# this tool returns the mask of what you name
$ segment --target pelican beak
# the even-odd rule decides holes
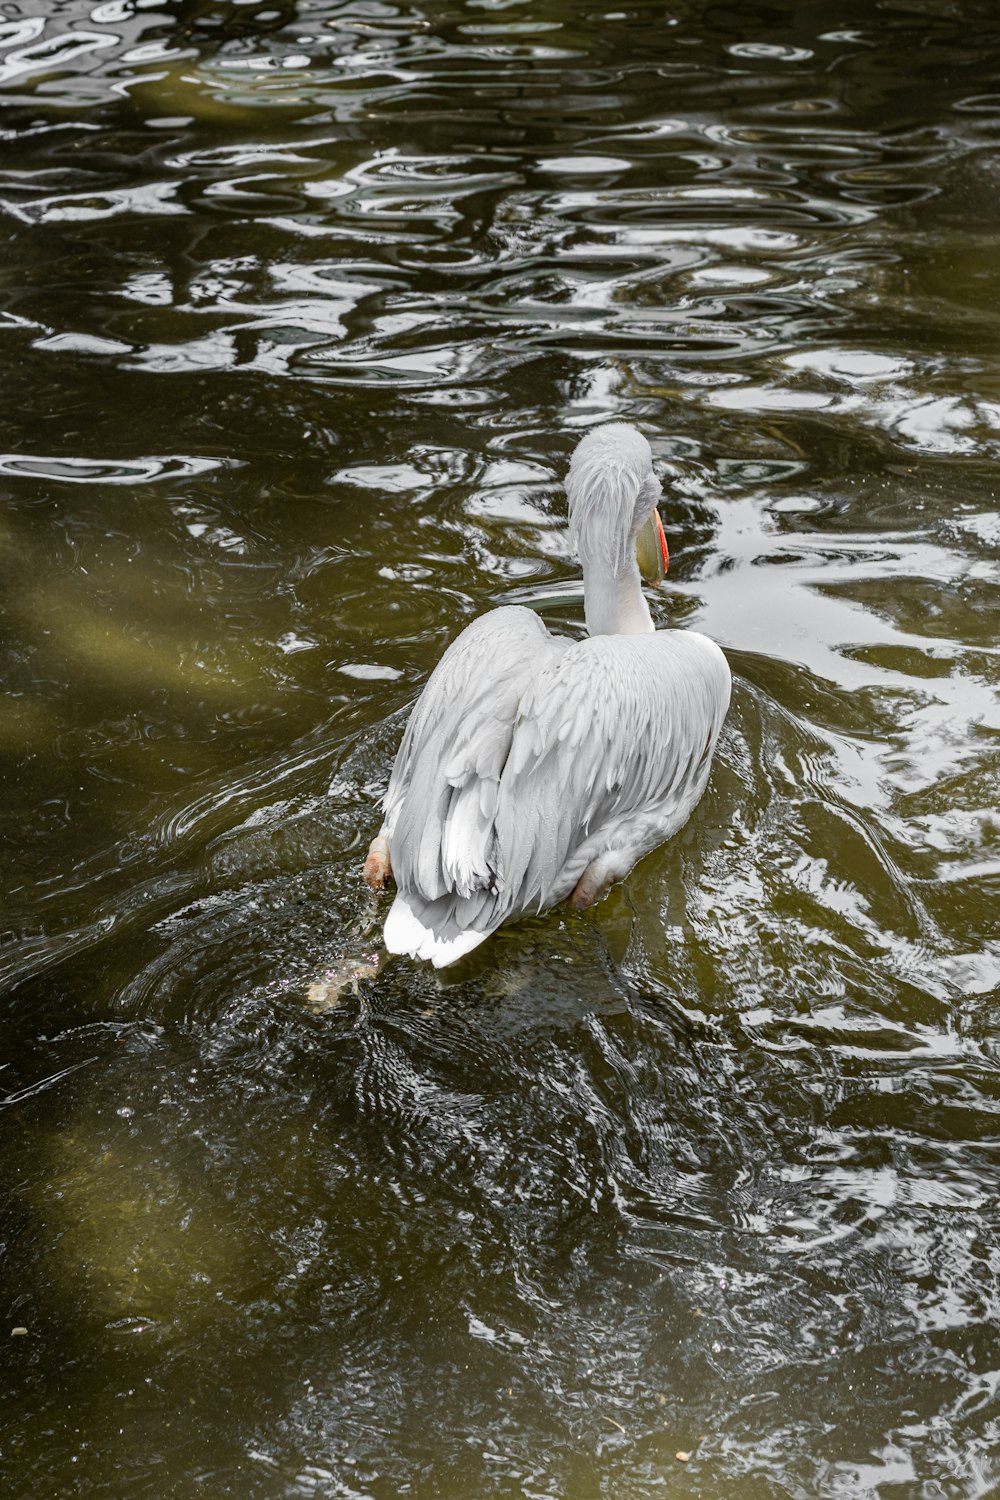
[[[667,573],[669,556],[666,540],[658,511],[654,508],[649,518],[641,527],[636,538],[636,558],[641,575],[645,582],[653,587],[658,587]]]

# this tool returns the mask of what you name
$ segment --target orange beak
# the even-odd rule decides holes
[[[663,562],[663,571],[665,576],[668,570],[669,564],[669,553],[666,539],[659,512],[657,512],[656,517],[659,535],[659,540]]]

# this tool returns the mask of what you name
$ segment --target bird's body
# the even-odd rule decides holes
[[[655,505],[659,493],[646,440],[632,429],[616,423],[587,434],[575,452],[568,482],[572,527],[584,565],[588,639],[553,637],[532,610],[501,607],[474,621],[445,652],[412,713],[390,780],[382,829],[371,850],[365,873],[372,885],[381,885],[391,868],[398,891],[385,925],[386,948],[444,966],[457,960],[506,922],[567,900],[585,907],[684,824],[705,789],[717,736],[729,704],[730,678],[725,656],[713,642],[695,632],[653,631],[633,553],[654,520],[667,559]]]

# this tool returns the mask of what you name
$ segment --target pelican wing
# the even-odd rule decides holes
[[[400,892],[426,904],[447,897],[471,897],[491,888],[495,880],[495,817],[500,780],[509,752],[518,704],[540,666],[563,651],[566,644],[551,637],[537,614],[523,607],[505,607],[478,618],[451,644],[432,674],[412,714],[399,751],[385,799],[384,831],[390,841],[393,872]]]
[[[567,897],[591,860],[602,857],[620,879],[639,858],[675,832],[687,818],[705,788],[715,743],[730,700],[730,672],[722,651],[704,636],[674,631],[646,635],[597,637],[573,645],[532,680],[519,708],[498,797],[496,829],[499,864],[499,898],[490,919],[491,928],[519,912],[537,911]]]
[[[387,948],[447,965],[469,951],[509,918],[552,905],[568,896],[591,860],[601,858],[615,879],[682,825],[704,791],[716,739],[728,706],[731,675],[723,653],[707,637],[685,632],[594,638],[572,645],[553,640],[528,611],[502,610],[496,616],[525,616],[491,627],[492,614],[470,627],[444,658],[421,698],[398,759],[387,801],[387,822],[398,892],[384,929]]]

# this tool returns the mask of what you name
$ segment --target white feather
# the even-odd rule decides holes
[[[482,943],[490,934],[485,932],[468,931],[450,938],[440,937],[421,923],[414,914],[404,896],[397,894],[384,926],[384,939],[387,952],[430,961],[437,968],[450,965]]]
[[[411,716],[386,795],[384,828],[398,892],[385,925],[386,947],[442,967],[472,950],[503,922],[565,900],[591,862],[616,880],[684,823],[705,789],[717,736],[729,705],[730,679],[725,657],[714,643],[692,632],[653,632],[631,551],[637,528],[648,518],[659,492],[646,439],[624,424],[610,424],[585,435],[574,454],[567,483],[573,531],[584,563],[586,587],[597,595],[597,617],[610,620],[610,629],[578,643],[552,637],[537,616],[523,608],[496,609],[465,629],[439,662]]]

